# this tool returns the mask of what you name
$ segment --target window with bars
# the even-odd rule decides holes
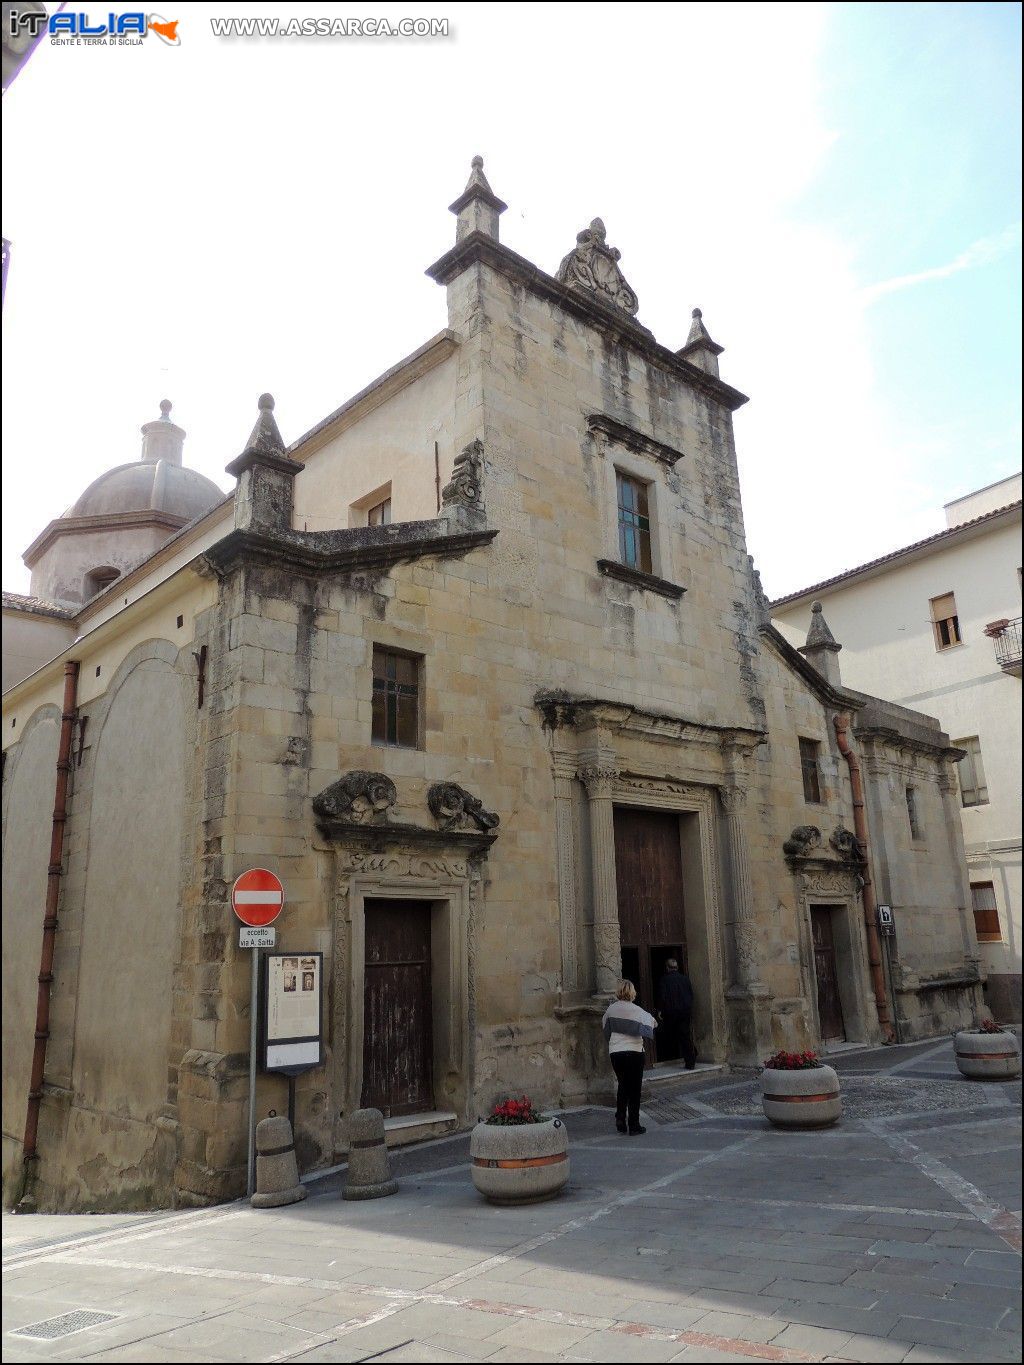
[[[955,747],[965,750],[965,756],[958,764],[958,771],[963,807],[970,807],[988,803],[989,799],[983,765],[979,738],[976,736],[955,740]]]
[[[961,637],[955,595],[951,592],[930,600],[931,615],[936,649],[940,651],[961,644]]]
[[[1002,935],[993,882],[971,883],[972,905],[978,942],[1002,942]]]
[[[391,524],[391,500],[390,496],[367,509],[367,525],[371,526]]]
[[[403,747],[417,748],[419,744],[419,705],[422,658],[375,646],[373,652],[372,730],[371,735],[373,743]]]
[[[905,797],[912,839],[919,840],[923,838],[923,829],[919,812],[916,788],[908,785],[905,789]]]
[[[822,803],[819,772],[819,757],[820,745],[818,741],[799,738],[799,750],[805,801],[811,803]]]
[[[620,560],[626,566],[648,573],[652,573],[651,531],[649,508],[649,490],[647,484],[620,472],[616,474],[619,547]]]

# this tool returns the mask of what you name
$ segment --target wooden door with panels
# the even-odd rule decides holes
[[[426,901],[367,899],[365,906],[365,954],[362,1106],[380,1109],[386,1117],[433,1110],[432,1062],[431,903]]]
[[[833,927],[834,906],[811,906],[810,910],[819,1021],[823,1041],[846,1041],[846,1032],[839,983]]]

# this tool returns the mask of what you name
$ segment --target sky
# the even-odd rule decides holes
[[[600,214],[640,303],[639,319],[673,350],[684,343],[694,305],[723,347],[722,376],[752,399],[735,417],[748,544],[770,597],[788,593],[943,528],[942,503],[1020,469],[1020,8],[1015,4],[497,4],[333,5],[189,4],[161,17],[179,20],[180,46],[58,47],[43,43],[3,99],[3,234],[14,243],[3,320],[3,587],[28,591],[21,550],[103,470],[139,457],[139,429],[166,395],[187,435],[185,461],[229,489],[224,466],[242,450],[262,391],[274,392],[283,437],[289,442],[447,324],[444,293],[423,271],[455,241],[450,204],[479,152],[495,192],[511,206],[501,219],[502,241],[552,274],[582,227]],[[211,16],[356,15],[447,17],[449,38],[226,38],[213,36]]]

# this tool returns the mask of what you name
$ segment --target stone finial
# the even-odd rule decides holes
[[[243,452],[226,467],[227,472],[239,479],[235,497],[235,529],[291,530],[293,503],[293,480],[304,465],[288,456],[274,416],[274,398],[268,393],[263,393],[258,400],[259,414]]]
[[[471,172],[464,191],[448,208],[457,216],[457,242],[472,233],[477,232],[499,241],[499,217],[508,206],[493,193],[483,169],[483,158],[478,155],[473,157],[471,164]]]
[[[476,439],[463,448],[455,459],[451,480],[441,491],[442,504],[440,516],[448,522],[451,530],[461,529],[465,530],[480,529],[487,523],[483,497],[484,447],[480,440]]]
[[[693,308],[691,326],[685,345],[676,354],[716,377],[720,376],[718,357],[725,349],[713,341],[703,321],[703,314],[701,308]]]
[[[165,398],[159,404],[161,414],[159,418],[145,424],[141,428],[143,439],[140,460],[147,463],[156,463],[160,461],[179,466],[183,464],[183,445],[186,432],[171,421],[170,414],[172,407],[171,401]]]
[[[609,304],[634,317],[639,307],[637,296],[627,283],[618,265],[621,255],[619,249],[607,246],[605,225],[600,218],[595,218],[588,227],[577,233],[577,245],[560,263],[556,276],[560,282],[577,291],[595,296],[604,303]]]
[[[805,644],[798,647],[811,664],[834,686],[841,686],[840,670],[837,656],[842,647],[835,639],[823,615],[822,603],[816,600],[811,607],[811,621]]]

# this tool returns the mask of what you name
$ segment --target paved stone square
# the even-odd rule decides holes
[[[306,1203],[258,1212],[241,1203],[200,1211],[125,1216],[7,1217],[4,1222],[3,1358],[8,1361],[824,1361],[1011,1361],[1020,1359],[1020,1083],[969,1083],[958,1078],[948,1040],[838,1057],[847,1109],[841,1125],[823,1133],[773,1131],[760,1115],[756,1077],[721,1074],[647,1085],[647,1136],[619,1137],[608,1110],[593,1108],[567,1113],[573,1167],[564,1198],[527,1208],[496,1209],[481,1202],[469,1182],[466,1135],[394,1154],[399,1195],[365,1204],[340,1201],[341,1173],[312,1182]]]

